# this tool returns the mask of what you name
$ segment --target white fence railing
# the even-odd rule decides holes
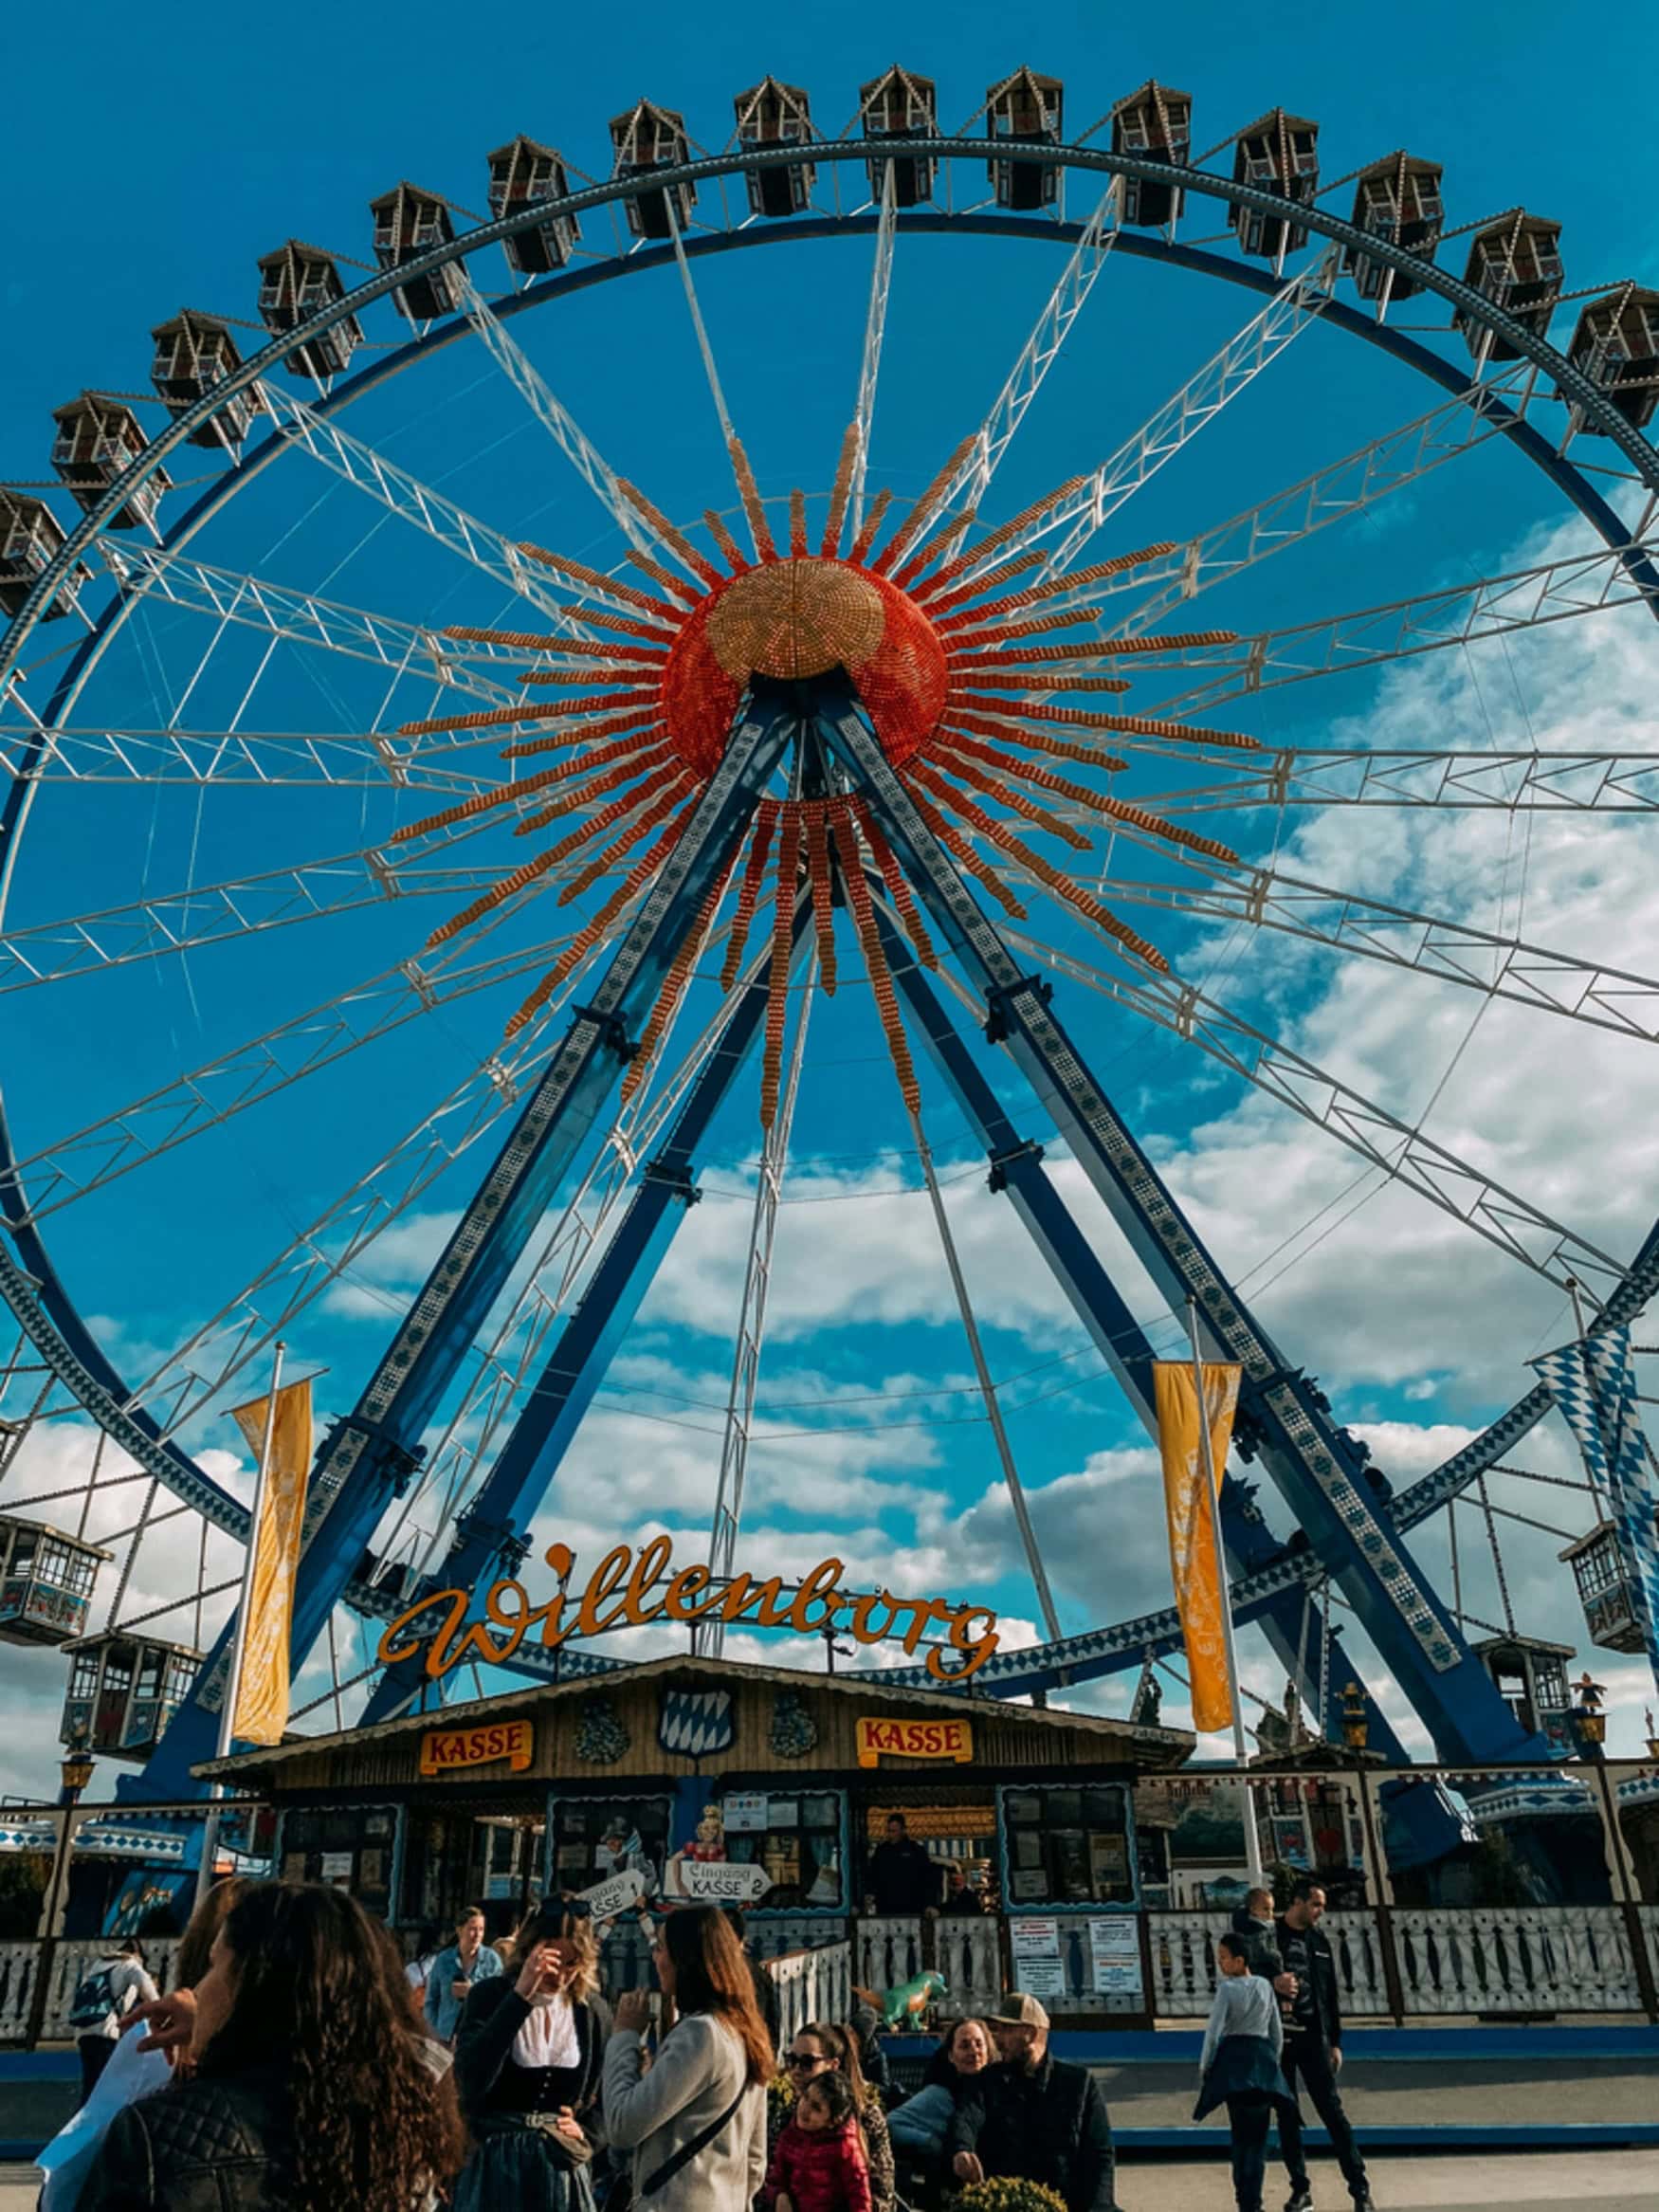
[[[0,1942],[0,2043],[21,2043],[27,2037],[43,1947],[38,1940]],[[64,2040],[74,2035],[68,2020],[78,1985],[93,1962],[108,1953],[108,1942],[98,1939],[59,1940],[52,1947],[41,2040]],[[165,1987],[178,1939],[144,1939],[144,1965],[159,1987]]]
[[[1619,1907],[1396,1910],[1392,1919],[1406,2011],[1415,2016],[1641,2010],[1642,1998],[1627,1919]]]
[[[778,2044],[782,2050],[803,2027],[817,2021],[846,2021],[852,2008],[851,1945],[845,1939],[768,1960],[763,1966],[777,1993],[779,2009]]]

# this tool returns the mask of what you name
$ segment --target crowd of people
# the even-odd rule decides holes
[[[99,1961],[108,2013],[83,2031],[107,2048],[87,2061],[84,2107],[46,2155],[42,2212],[920,2212],[998,2177],[1042,2185],[1067,2212],[1117,2212],[1115,2155],[1106,2107],[1093,2074],[1053,2054],[1048,2015],[1035,1996],[1012,1991],[988,2017],[951,2020],[913,2094],[894,2089],[873,2011],[807,2024],[775,2049],[775,1992],[744,1946],[740,1915],[708,1905],[675,1909],[651,1928],[654,1984],[606,2000],[592,1924],[565,1901],[549,1901],[508,1942],[487,1943],[483,1910],[468,1908],[447,1945],[431,1930],[407,1965],[392,1934],[339,1889],[233,1879],[209,1892],[179,1946],[170,1990],[157,1993],[133,1946]],[[1262,2212],[1267,2134],[1275,2113],[1295,2212],[1311,2206],[1297,2096],[1304,2087],[1330,2137],[1358,2212],[1372,2212],[1368,2184],[1338,2091],[1341,2025],[1321,1890],[1304,1881],[1278,1919],[1267,1892],[1253,1892],[1218,1947],[1220,1982],[1201,2057],[1198,2113],[1227,2108],[1238,2212]]]

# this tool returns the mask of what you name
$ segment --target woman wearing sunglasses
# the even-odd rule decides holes
[[[791,2108],[805,2089],[825,2073],[837,2070],[846,2075],[851,2087],[868,2166],[872,2212],[894,2212],[897,2195],[895,2163],[886,2116],[878,2092],[866,2080],[859,2057],[857,2037],[849,2028],[831,2022],[813,2022],[797,2031],[782,2059],[793,2095],[788,2100]],[[790,2110],[778,2114],[775,2135],[789,2119]]]

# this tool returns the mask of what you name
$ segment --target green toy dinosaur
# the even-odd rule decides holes
[[[917,1975],[907,1982],[884,1993],[856,1989],[855,1994],[882,2014],[884,2029],[892,2033],[902,2028],[920,2029],[927,2012],[949,1994],[944,1979],[938,1971],[928,1970]]]

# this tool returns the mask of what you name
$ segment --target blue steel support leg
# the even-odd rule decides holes
[[[644,1171],[640,1184],[486,1479],[458,1528],[441,1570],[428,1579],[428,1589],[472,1588],[499,1559],[503,1572],[512,1571],[532,1520],[688,1208],[700,1197],[694,1178],[696,1154],[760,1031],[769,996],[766,962],[761,962],[737,1003],[715,1048],[688,1092],[666,1142]],[[424,1649],[386,1668],[362,1715],[362,1726],[393,1716],[410,1701],[423,1681]],[[794,918],[794,950],[797,962],[811,939],[811,898],[801,898]]]
[[[759,681],[686,830],[647,893],[588,1005],[579,1010],[512,1133],[355,1408],[324,1439],[312,1473],[290,1645],[296,1673],[351,1579],[384,1511],[417,1465],[418,1441],[473,1337],[519,1258],[631,1050],[629,1032],[653,1001],[681,941],[732,854],[769,777],[800,725],[793,688]],[[179,1800],[202,1793],[191,1768],[214,1751],[233,1618],[143,1772],[122,1791],[135,1797]]]
[[[987,1005],[987,1036],[1003,1046],[1052,1109],[1062,1134],[1176,1314],[1195,1296],[1208,1353],[1242,1366],[1241,1407],[1247,1433],[1319,1555],[1339,1580],[1364,1626],[1449,1762],[1507,1759],[1542,1753],[1542,1738],[1528,1738],[1393,1531],[1383,1521],[1363,1463],[1307,1379],[1291,1368],[1237,1297],[1048,1009],[1052,986],[1022,970],[925,823],[860,712],[849,689],[826,687],[817,714],[824,740],[870,805],[929,913]]]

